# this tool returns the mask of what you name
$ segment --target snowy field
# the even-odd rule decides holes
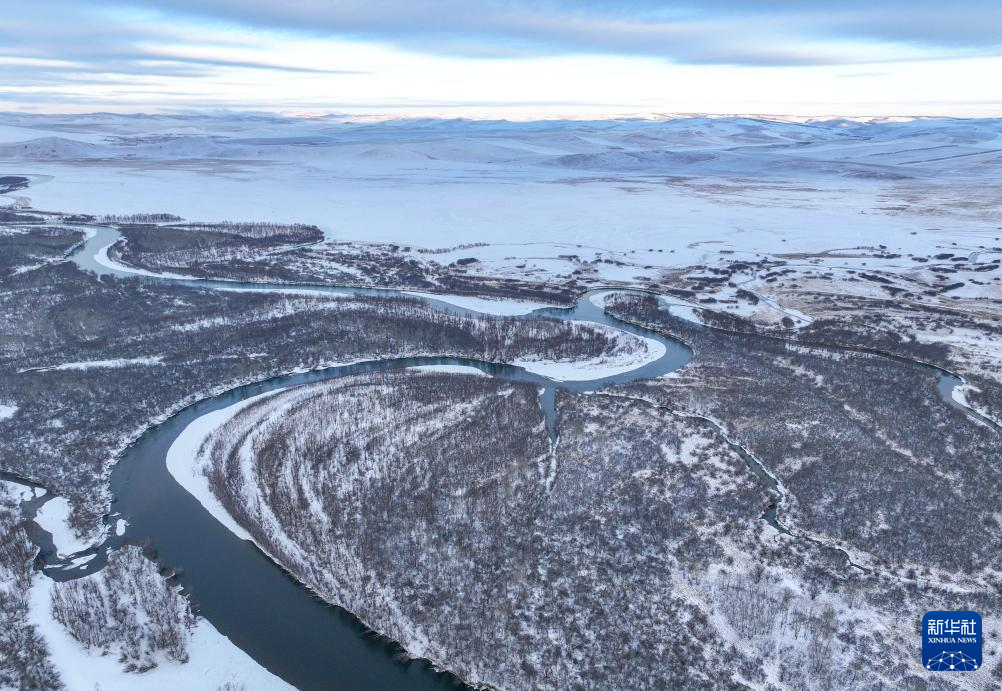
[[[283,118],[272,116],[169,117],[9,115],[0,133],[0,174],[31,176],[33,186],[7,196],[28,198],[35,208],[90,213],[172,212],[192,220],[241,220],[315,223],[337,240],[405,243],[415,249],[451,249],[438,260],[475,257],[501,275],[514,271],[541,278],[573,271],[568,255],[609,260],[602,273],[608,280],[629,281],[667,267],[706,263],[724,252],[738,256],[831,250],[884,244],[896,252],[923,252],[952,243],[974,248],[998,234],[1002,124],[994,120],[953,120],[780,122],[737,118],[686,118],[597,122],[551,121],[523,123],[454,120],[352,121],[335,118]]]

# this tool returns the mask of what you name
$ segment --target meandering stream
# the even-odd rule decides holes
[[[463,688],[462,682],[450,674],[436,671],[424,660],[405,661],[397,644],[371,633],[349,612],[319,600],[254,546],[232,534],[175,481],[166,468],[165,453],[183,429],[201,416],[271,390],[367,372],[420,365],[466,365],[502,379],[536,384],[542,391],[539,399],[552,440],[557,432],[555,394],[558,388],[585,392],[668,374],[690,361],[693,352],[684,344],[644,328],[617,320],[592,303],[592,296],[605,290],[584,294],[572,308],[544,308],[522,316],[526,319],[545,317],[593,322],[661,342],[666,354],[629,372],[585,381],[556,382],[514,366],[455,357],[428,357],[378,360],[277,377],[239,387],[191,405],[143,434],[123,455],[111,473],[110,486],[114,500],[107,521],[109,537],[103,545],[76,556],[95,555],[82,566],[59,560],[43,530],[33,535],[42,552],[46,573],[56,580],[74,579],[103,567],[107,552],[127,541],[151,541],[163,562],[178,569],[178,580],[194,602],[200,615],[266,668],[300,689],[436,689]],[[412,296],[394,290],[250,283],[147,276],[144,280],[177,282],[195,287],[231,290],[289,290],[365,296]],[[119,238],[117,230],[91,227],[93,234],[71,258],[81,267],[101,275],[132,276],[140,274],[94,258]],[[970,409],[953,400],[952,391],[961,381],[939,368],[941,398],[971,415]],[[436,299],[420,298],[434,309],[462,316],[483,316],[478,312]],[[774,502],[762,518],[782,531]],[[775,491],[775,480],[763,468],[751,469]],[[124,535],[118,535],[113,527],[121,517],[129,521]],[[34,499],[28,508],[34,512],[42,500]]]

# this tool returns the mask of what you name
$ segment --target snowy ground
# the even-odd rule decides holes
[[[7,119],[0,145],[0,173],[31,176],[32,186],[11,196],[28,197],[36,208],[100,214],[167,211],[195,220],[250,220],[315,223],[339,240],[405,243],[412,248],[446,249],[440,259],[478,258],[486,274],[532,278],[572,274],[579,262],[601,258],[600,278],[617,282],[655,275],[663,268],[709,263],[725,251],[739,257],[884,244],[898,252],[924,251],[948,241],[978,245],[997,234],[1002,123],[992,120],[770,122],[739,118],[686,118],[626,121],[517,123],[427,120],[356,124],[332,118],[244,119],[239,116],[134,118],[109,115],[58,117],[13,115]]]
[[[738,118],[688,118],[643,121],[523,123],[444,121],[353,123],[330,118],[254,119],[237,116],[134,118],[110,115],[58,117],[11,115],[0,129],[0,175],[26,175],[33,183],[0,203],[95,215],[169,211],[195,221],[240,220],[315,223],[337,242],[400,243],[403,256],[466,267],[482,276],[586,285],[698,280],[706,267],[768,259],[786,262],[782,277],[752,268],[713,286],[713,305],[671,297],[672,312],[700,324],[709,309],[800,329],[811,325],[811,309],[798,309],[800,295],[827,294],[899,299],[944,308],[966,301],[1002,299],[1002,285],[989,263],[1002,257],[1002,120],[767,122]],[[187,665],[163,665],[143,676],[144,688],[213,688],[238,679],[250,689],[286,688],[201,620]],[[31,618],[42,629],[69,689],[134,688],[137,677],[124,674],[114,659],[90,656],[47,616],[49,580],[37,575],[31,591]],[[196,420],[171,447],[167,464],[174,478],[239,537],[249,538],[211,493],[194,463],[201,441],[255,398]],[[641,367],[665,354],[659,343],[637,338],[639,345],[607,359],[578,362],[523,360],[513,363],[556,380],[594,379]],[[996,378],[1000,342],[988,331],[910,328],[920,342],[948,344],[969,357],[968,369]],[[57,496],[43,506],[36,521],[51,534],[61,556],[87,548],[66,525],[69,503]],[[523,315],[544,304],[428,295],[486,313]],[[152,356],[138,359],[65,362],[48,369],[109,368],[160,362]],[[965,403],[980,390],[971,384],[954,390],[955,400]],[[105,267],[122,269],[103,249],[96,260]],[[0,421],[17,415],[17,406],[1,403]],[[689,594],[694,603],[713,589],[704,584]],[[977,307],[997,315],[997,302]]]

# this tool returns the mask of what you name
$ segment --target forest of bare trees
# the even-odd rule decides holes
[[[629,354],[640,341],[588,326],[545,319],[527,320],[500,317],[462,318],[434,310],[415,299],[322,297],[246,292],[224,292],[109,278],[98,279],[67,262],[4,278],[0,302],[5,317],[0,327],[0,400],[18,409],[16,416],[0,420],[0,447],[5,467],[44,483],[73,500],[75,524],[83,530],[96,526],[105,506],[107,468],[117,451],[155,420],[211,392],[290,371],[362,359],[438,354],[464,356],[499,362],[536,358],[564,361]],[[99,364],[122,361],[118,367]]]
[[[187,646],[195,620],[187,600],[161,575],[157,566],[142,554],[141,547],[125,546],[111,553],[105,568],[89,577],[54,584],[51,593],[51,609],[53,617],[86,649],[97,654],[114,654],[127,672],[145,672],[155,667],[163,660],[183,663],[188,661]]]
[[[20,486],[0,480],[0,688],[30,689],[34,691],[54,691],[63,687],[60,676],[50,661],[48,647],[39,630],[29,619],[29,594],[34,574],[33,563],[38,550],[28,537],[20,512],[19,501]]]
[[[999,608],[999,594],[988,590],[962,597],[932,582],[919,587],[876,571],[862,572],[813,543],[777,533],[760,518],[771,495],[712,425],[611,389],[601,395],[558,394],[559,442],[550,448],[532,387],[471,375],[395,372],[298,387],[260,399],[211,434],[198,457],[209,484],[230,512],[273,557],[329,601],[342,604],[416,654],[440,661],[468,680],[521,688],[562,688],[579,685],[655,688],[714,688],[741,682],[821,689],[870,688],[882,677],[866,667],[868,658],[888,659],[889,672],[909,689],[926,684],[909,665],[914,613],[955,598],[989,612]]]
[[[690,344],[697,354],[692,362],[675,377],[633,385],[636,392],[672,407],[717,419],[732,436],[765,463],[790,492],[782,508],[791,521],[890,568],[906,569],[915,564],[971,573],[1002,566],[994,546],[999,535],[995,517],[1002,461],[1002,436],[939,399],[935,369],[876,355],[701,328],[672,315],[649,297],[623,296],[608,304],[612,313],[657,328]],[[971,541],[943,543],[938,537],[960,503],[971,521],[965,524]],[[970,473],[971,459],[978,459],[979,473]]]

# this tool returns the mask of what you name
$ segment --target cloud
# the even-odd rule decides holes
[[[945,6],[938,0],[814,0],[682,0],[675,2],[648,0],[602,0],[588,3],[577,0],[287,0],[278,4],[270,0],[129,0],[128,6],[187,16],[208,17],[253,27],[379,40],[428,52],[468,55],[532,55],[577,52],[654,56],[691,64],[793,65],[861,63],[885,60],[922,51],[961,51],[968,55],[997,52],[1002,43],[1002,4],[997,0],[961,0]]]
[[[189,104],[307,109],[342,103],[379,110],[412,107],[456,109],[479,107],[489,114],[520,105],[554,109],[564,103],[568,112],[607,104],[615,109],[664,110],[719,108],[718,103],[741,113],[753,108],[784,109],[779,103],[830,102],[870,103],[890,89],[903,104],[926,92],[974,98],[984,91],[1002,56],[1002,0],[957,0],[944,8],[940,0],[661,0],[213,0],[35,0],[7,4],[0,30],[0,101],[46,103],[149,104],[151,108]]]
[[[268,59],[261,48],[263,32],[376,41],[426,53],[485,58],[593,54],[657,57],[684,64],[767,66],[843,65],[936,57],[1002,54],[1002,3],[997,0],[959,0],[946,8],[930,0],[817,0],[808,3],[801,0],[599,0],[587,3],[576,0],[284,0],[278,4],[272,0],[43,0],[12,4],[0,25],[0,75],[20,83],[53,81],[61,74],[77,79],[92,75],[191,77],[211,75],[225,68],[336,74],[340,72]],[[24,65],[20,70],[2,65],[2,58],[50,60],[49,65]]]
[[[216,74],[222,69],[246,69],[311,74],[344,74],[357,72],[288,64],[261,57],[253,40],[236,40],[231,36],[194,31],[184,25],[156,21],[150,17],[130,16],[91,6],[84,0],[78,2],[50,1],[42,3],[26,3],[5,10],[4,22],[0,23],[0,78],[7,86],[67,82],[83,83],[90,80],[106,82],[129,77],[165,77],[194,78]]]

